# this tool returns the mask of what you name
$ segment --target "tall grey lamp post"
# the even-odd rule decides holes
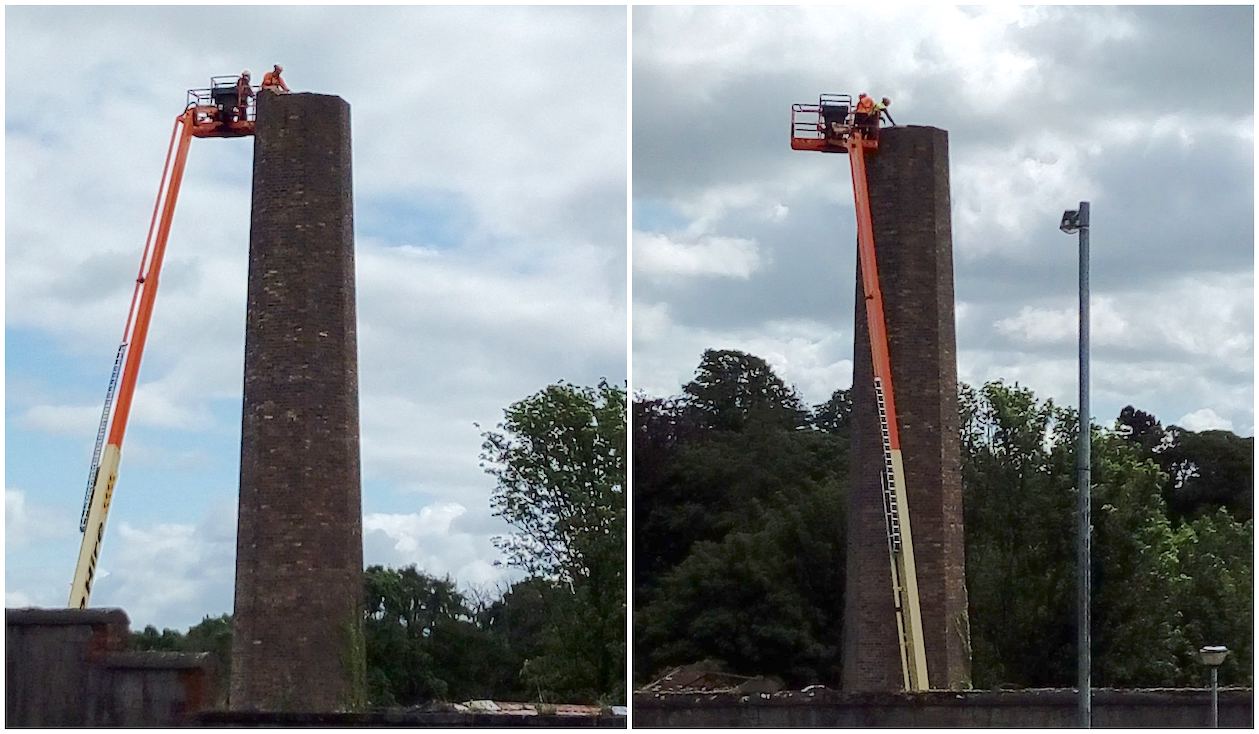
[[[1077,449],[1078,523],[1077,568],[1078,663],[1079,725],[1084,728],[1091,728],[1091,649],[1090,645],[1091,551],[1091,498],[1089,378],[1089,236],[1090,206],[1088,201],[1081,201],[1078,209],[1065,211],[1060,226],[1061,231],[1068,234],[1078,232],[1079,244],[1079,431]]]
[[[1218,728],[1218,667],[1223,663],[1230,651],[1224,646],[1203,646],[1199,651],[1199,661],[1211,668],[1211,709],[1210,728]]]

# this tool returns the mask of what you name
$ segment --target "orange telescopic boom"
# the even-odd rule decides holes
[[[86,608],[89,603],[106,522],[117,478],[122,445],[138,380],[138,374],[152,318],[160,275],[192,137],[237,137],[252,135],[254,124],[249,118],[249,107],[241,110],[231,107],[226,84],[213,80],[210,90],[190,90],[187,108],[175,120],[126,322],[108,387],[92,458],[80,528],[83,535],[69,598],[70,608]]]
[[[792,112],[792,149],[849,154],[851,166],[858,238],[858,252],[870,345],[875,398],[879,417],[884,464],[881,474],[890,563],[890,573],[904,687],[908,691],[928,690],[929,686],[902,454],[901,450],[886,320],[878,270],[866,168],[866,153],[878,149],[878,123],[854,125],[851,95],[822,95],[817,105],[794,105]]]

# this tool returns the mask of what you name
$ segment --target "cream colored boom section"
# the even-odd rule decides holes
[[[879,415],[884,461],[881,482],[883,494],[896,627],[904,689],[908,691],[927,690],[929,686],[922,635],[922,627],[907,503],[907,496],[902,454],[899,447],[893,448],[887,396],[882,380],[876,376],[874,380],[876,403]]]
[[[906,630],[901,630],[901,638],[904,642],[902,658],[906,689],[910,691],[923,691],[929,689],[916,570],[904,476],[902,453],[899,449],[892,449],[891,453],[893,481],[898,517],[901,529],[900,552],[892,554],[896,576],[898,601],[904,608]]]
[[[104,449],[92,493],[85,527],[69,600],[69,608],[86,608],[89,601],[104,533],[107,516],[118,474],[120,459],[120,448],[110,443]]]

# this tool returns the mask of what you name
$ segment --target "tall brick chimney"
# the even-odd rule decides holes
[[[965,570],[958,411],[948,145],[947,131],[910,125],[882,131],[878,150],[866,158],[879,273],[885,304],[895,396],[899,419],[930,688],[953,689],[970,687],[970,643]],[[902,685],[880,482],[883,460],[873,390],[869,338],[858,263],[855,315],[852,460],[848,513],[847,572],[843,642],[843,687],[850,690],[901,690]]]
[[[230,705],[234,710],[333,711],[354,709],[362,704],[364,667],[362,628],[362,550],[353,214],[349,104],[337,96],[306,94],[260,94],[254,148],[233,650]]]

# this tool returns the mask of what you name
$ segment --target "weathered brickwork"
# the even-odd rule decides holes
[[[947,132],[936,128],[915,126],[883,130],[879,150],[867,157],[873,225],[887,325],[915,554],[929,678],[932,689],[969,687],[970,657],[965,571],[958,412],[948,148]],[[858,264],[855,323],[853,446],[849,503],[843,685],[848,690],[899,690],[902,685],[880,482],[883,460],[873,389],[866,312]]]
[[[263,95],[259,101],[254,157],[246,335],[231,704],[233,709],[280,711],[339,711],[357,706],[362,689],[363,654],[361,629],[362,555],[354,248],[349,105],[339,97],[313,94]]]

